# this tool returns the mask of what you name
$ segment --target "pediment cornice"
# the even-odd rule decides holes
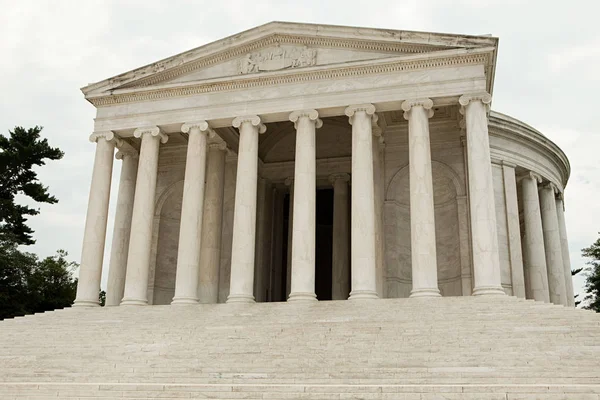
[[[456,49],[464,49],[477,50],[483,48],[491,48],[492,55],[489,59],[494,59],[498,39],[487,36],[450,35],[444,34],[324,25],[302,24],[282,22],[272,22],[208,44],[82,88],[83,93],[93,104],[102,103],[91,99],[110,95],[120,90],[152,88],[165,85],[207,68],[214,68],[222,63],[238,60],[256,51],[281,46],[299,46],[297,48],[347,50],[378,54],[377,58],[393,57],[402,55],[407,56],[440,52]],[[249,73],[245,80],[260,80],[265,73]],[[306,69],[306,64],[299,68],[291,68],[295,72]],[[229,79],[239,77],[230,71]]]
[[[159,84],[198,70],[263,48],[285,44],[290,44],[315,47],[324,47],[344,49],[354,49],[366,51],[405,54],[415,54],[449,49],[445,46],[425,45],[400,42],[377,42],[365,40],[327,37],[317,37],[297,35],[274,34],[249,43],[230,48],[220,52],[204,56],[200,54],[188,53],[154,64],[141,71],[137,70],[133,76],[119,76],[111,79],[110,84],[119,88],[144,87]]]
[[[123,87],[106,92],[88,95],[87,99],[97,107],[109,106],[124,103],[146,101],[223,91],[235,90],[329,79],[356,77],[365,75],[419,70],[424,69],[471,65],[483,65],[491,68],[495,47],[474,49],[457,49],[413,54],[381,59],[284,70],[275,72],[251,74],[192,82],[172,84],[154,85],[147,83],[140,87]],[[490,86],[493,74],[488,73],[488,81]]]

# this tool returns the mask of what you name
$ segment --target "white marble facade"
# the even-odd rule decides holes
[[[534,128],[490,109],[498,38],[274,22],[82,88],[87,100],[96,106],[95,131],[91,138],[97,147],[83,246],[81,270],[75,306],[96,306],[102,267],[110,265],[106,305],[184,304],[281,301],[354,300],[401,297],[508,295],[574,306],[562,195],[571,169],[564,153]],[[106,226],[114,150],[122,168],[114,228]],[[114,229],[110,260],[102,260],[106,229]]]

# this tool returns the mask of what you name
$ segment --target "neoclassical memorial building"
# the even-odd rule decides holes
[[[600,400],[600,316],[575,308],[562,196],[571,170],[565,154],[542,133],[514,118],[490,110],[499,39],[491,37],[273,22],[85,87],[85,98],[98,109],[91,140],[96,148],[75,307],[0,322],[0,399],[193,399],[535,400]],[[107,223],[111,190],[117,192],[113,227]],[[102,276],[107,276],[106,307],[98,307]],[[114,163],[121,163],[119,186],[111,188]],[[113,243],[105,243],[110,228]]]
[[[91,140],[96,146],[77,295],[74,306],[97,306],[103,266],[108,267],[107,306],[214,303],[300,301],[418,297],[508,295],[573,307],[574,300],[564,215],[563,193],[570,171],[568,159],[556,145],[528,124],[491,110],[498,41],[495,37],[440,34],[273,22],[82,88],[85,98],[98,109]],[[107,227],[110,190],[119,190],[113,227]],[[114,159],[121,163],[119,188],[110,188]],[[105,243],[107,228],[113,229],[112,244]],[[111,245],[110,260],[102,260],[106,245]]]

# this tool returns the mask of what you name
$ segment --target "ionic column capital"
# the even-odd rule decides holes
[[[535,181],[539,184],[540,183],[542,183],[542,179],[541,175],[531,171],[530,171],[518,178],[518,181],[520,181],[524,179],[531,179]]]
[[[146,134],[151,136],[160,138],[161,143],[165,144],[168,140],[168,135],[163,132],[158,126],[154,126],[152,127],[145,127],[137,128],[134,132],[134,137],[139,138]]]
[[[121,138],[112,131],[101,131],[97,132],[93,132],[89,137],[90,142],[95,143],[101,138],[105,139],[106,142],[113,145],[118,147],[122,145],[123,142]]]
[[[422,98],[420,99],[416,99],[406,100],[402,103],[401,107],[404,112],[403,116],[407,120],[409,120],[410,113],[413,107],[422,107],[427,110],[427,114],[428,118],[433,117],[434,113],[432,109],[433,105],[433,101],[428,98]]]
[[[348,182],[349,182],[350,178],[350,175],[346,173],[337,173],[329,175],[328,179],[334,186],[337,181]]]
[[[349,118],[349,122],[352,126],[354,117],[357,112],[363,111],[374,120],[375,124],[377,122],[378,118],[377,114],[375,114],[376,110],[375,105],[368,103],[365,104],[351,105],[346,108],[345,113]]]
[[[480,101],[485,105],[486,112],[490,110],[490,106],[492,99],[491,95],[486,92],[477,92],[475,93],[470,93],[462,95],[459,99],[460,109],[460,113],[464,115],[466,106],[473,101]]]
[[[212,143],[209,143],[208,146],[210,150],[228,151],[228,147],[226,143],[224,142],[216,142]]]
[[[560,191],[558,187],[552,182],[548,182],[550,181],[546,182],[541,185],[540,184],[540,189],[551,189],[555,195],[559,193],[560,193]]]
[[[316,128],[320,128],[323,124],[322,120],[318,117],[319,115],[317,110],[311,109],[301,110],[292,112],[289,116],[290,121],[294,123],[295,128],[297,129],[297,121],[302,117],[307,117],[310,121],[314,121]]]
[[[118,146],[118,150],[115,155],[115,158],[118,159],[122,160],[126,157],[131,157],[138,158],[138,152],[133,146],[128,143],[124,141],[122,141],[122,143]]]
[[[207,135],[212,138],[216,135],[215,131],[209,126],[208,122],[204,120],[186,123],[182,124],[181,131],[184,133],[188,133],[196,131],[200,133],[208,134]]]
[[[235,118],[232,122],[232,126],[236,128],[240,128],[244,123],[249,123],[253,126],[258,127],[258,132],[261,134],[266,132],[266,126],[261,122],[261,118],[257,115],[252,115],[248,116],[240,116]]]

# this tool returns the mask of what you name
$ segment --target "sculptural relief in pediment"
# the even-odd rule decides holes
[[[255,73],[263,71],[272,71],[286,69],[312,66],[316,65],[317,52],[316,50],[305,46],[301,47],[295,46],[278,46],[274,48],[248,54],[238,62],[239,72],[241,74]]]
[[[234,57],[215,64],[206,66],[171,80],[167,83],[180,83],[238,76],[306,68],[320,66],[331,65],[349,62],[384,58],[398,55],[398,53],[389,53],[369,51],[354,49],[327,48],[321,47],[291,44],[281,44],[274,46],[255,50],[238,57]]]

